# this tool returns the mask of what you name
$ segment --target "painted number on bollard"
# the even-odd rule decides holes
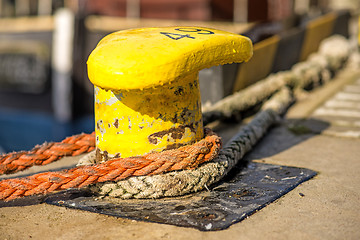
[[[196,28],[177,28],[173,30],[182,32],[186,32],[200,34],[213,34],[215,33],[209,30]],[[196,39],[194,38],[196,37],[190,36],[190,34],[185,34],[166,32],[160,32],[160,34],[162,34],[174,40],[178,40],[184,38]]]

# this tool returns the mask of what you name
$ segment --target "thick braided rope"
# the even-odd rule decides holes
[[[0,181],[0,199],[8,201],[19,197],[40,194],[44,194],[59,190],[71,188],[81,188],[98,182],[117,181],[133,176],[148,175],[158,174],[170,171],[186,169],[194,169],[200,164],[213,159],[217,156],[221,146],[221,138],[216,135],[207,129],[205,138],[191,145],[184,146],[177,149],[169,150],[158,153],[150,153],[143,156],[124,158],[116,158],[97,165],[83,166],[61,171],[40,173],[27,177],[21,178],[7,179]]]
[[[351,41],[341,36],[336,35],[324,40],[321,44],[318,52],[312,54],[306,61],[295,64],[291,70],[278,72],[270,75],[262,80],[248,87],[222,99],[214,104],[203,109],[203,119],[204,125],[215,120],[231,118],[240,119],[250,110],[263,103],[276,92],[280,90],[284,86],[290,87],[293,91],[303,89],[308,89],[325,83],[331,79],[332,75],[342,68],[348,59],[352,50]]]
[[[91,152],[95,147],[95,133],[89,134],[82,133],[80,134],[68,137],[60,142],[56,142],[44,143],[44,144],[35,146],[32,150],[28,151],[14,152],[6,154],[0,155],[0,174],[8,174],[17,172],[28,168],[34,165],[45,165],[57,160],[65,156],[76,156],[85,153]]]
[[[293,101],[293,96],[291,91],[286,86],[277,93],[265,104],[260,112],[256,114],[252,121],[244,127],[241,130],[220,152],[217,158],[210,162],[204,164],[193,170],[186,170],[166,173],[159,175],[133,177],[113,183],[99,183],[89,186],[90,190],[105,196],[117,197],[122,199],[137,198],[154,198],[178,196],[184,195],[190,193],[199,191],[217,182],[225,176],[242,158],[265,134],[272,124],[278,121],[280,115],[284,113],[288,107]]]

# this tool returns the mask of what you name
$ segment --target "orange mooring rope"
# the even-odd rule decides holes
[[[0,174],[6,174],[18,172],[28,168],[34,165],[45,165],[57,160],[65,156],[75,156],[92,151],[95,147],[95,132],[88,134],[84,133],[68,137],[60,142],[56,142],[44,143],[44,144],[35,146],[32,150],[28,151],[14,152],[6,154],[0,155]]]
[[[143,156],[130,157],[126,158],[116,158],[97,165],[75,167],[71,169],[61,171],[40,173],[27,177],[21,178],[7,179],[0,181],[0,199],[7,201],[20,197],[38,194],[44,194],[59,190],[71,188],[81,188],[93,183],[109,181],[118,181],[133,176],[149,175],[158,174],[170,171],[186,169],[193,169],[202,163],[211,160],[216,157],[221,147],[221,138],[216,135],[211,131],[207,131],[206,137],[192,145],[184,146],[177,149],[168,150],[158,153],[150,153]],[[66,154],[70,153],[65,150]],[[68,139],[67,137],[62,143]],[[73,142],[71,141],[65,143]]]

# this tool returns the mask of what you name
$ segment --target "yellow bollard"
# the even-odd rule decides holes
[[[243,36],[213,29],[194,27],[168,27],[166,28],[151,28],[127,30],[113,33],[102,39],[88,58],[88,74],[91,81],[95,86],[95,124],[97,155],[97,162],[102,162],[114,157],[126,157],[146,154],[150,152],[171,149],[184,145],[191,144],[203,138],[203,129],[198,78],[198,70],[215,65],[247,61],[252,57],[252,45],[250,40]]]

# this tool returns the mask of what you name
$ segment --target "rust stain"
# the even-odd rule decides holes
[[[183,95],[184,93],[184,88],[180,86],[180,87],[177,88],[174,92],[175,95]]]
[[[176,123],[179,122],[186,122],[187,119],[191,118],[191,116],[195,113],[191,111],[188,108],[184,108],[179,114],[175,113],[174,117],[172,118],[172,122]]]
[[[171,144],[167,145],[165,149],[163,150],[168,150],[180,148],[181,147],[187,145],[187,144],[179,143],[173,143],[175,144]],[[193,144],[195,142],[190,142],[189,144]]]
[[[158,139],[160,139],[167,135],[176,140],[177,140],[181,139],[184,135],[185,131],[185,128],[189,128],[191,132],[195,132],[195,129],[193,125],[187,125],[183,126],[180,126],[176,128],[172,128],[154,133],[153,133],[147,137],[150,143],[155,145],[158,143]],[[177,144],[171,144],[173,145],[168,145],[170,146],[175,145]]]
[[[97,148],[96,151],[95,163],[99,163],[104,162],[108,160],[109,160],[108,153],[106,150],[102,152],[101,152],[99,148]]]
[[[112,124],[116,127],[114,128],[118,128],[119,124],[118,118],[116,118],[115,122]]]
[[[131,131],[132,127],[132,124],[130,116],[128,118],[129,125],[128,127]]]

